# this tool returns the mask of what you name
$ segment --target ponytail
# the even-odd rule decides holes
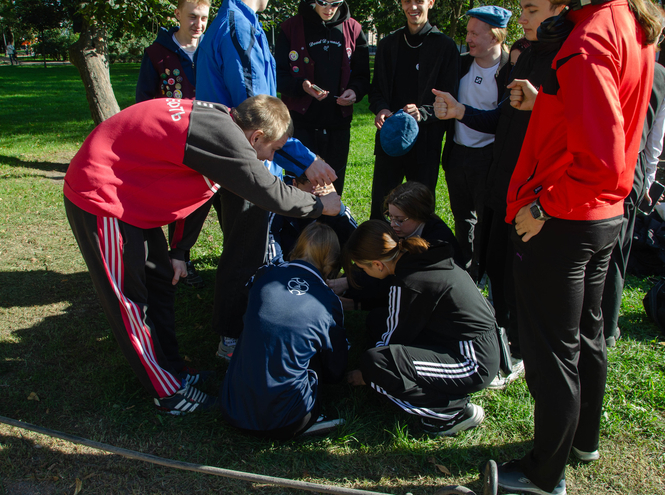
[[[402,253],[408,252],[414,254],[422,253],[428,249],[429,245],[426,241],[418,237],[412,237],[405,239],[400,239],[386,222],[378,220],[370,220],[360,225],[345,244],[343,260],[344,269],[350,284],[355,287],[354,274],[358,269],[352,265],[357,264],[369,265],[373,261],[379,261],[386,262],[394,260]]]

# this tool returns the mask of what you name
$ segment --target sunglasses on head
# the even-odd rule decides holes
[[[326,7],[338,8],[343,2],[343,0],[331,1],[319,0],[315,0],[318,5],[325,8]]]

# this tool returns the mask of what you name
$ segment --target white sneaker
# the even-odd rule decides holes
[[[237,339],[226,337],[221,337],[216,356],[230,361],[234,351],[237,344]]]
[[[523,360],[519,359],[520,360],[513,360],[513,365],[511,369],[512,370],[510,374],[506,376],[501,371],[494,379],[487,388],[495,390],[503,390],[511,383],[524,374],[524,365]]]
[[[582,451],[572,446],[572,452],[580,461],[587,462],[591,462],[599,460],[600,457],[598,449],[590,452]]]
[[[327,419],[327,417],[321,414],[317,419],[317,420],[312,426],[302,433],[302,435],[322,435],[327,433],[331,431],[337,427],[337,426],[345,424],[345,420],[341,418],[333,419]]]
[[[422,417],[421,422],[422,428],[427,432],[433,435],[442,436],[454,436],[458,433],[478,426],[483,422],[485,415],[484,410],[481,406],[470,403],[468,403],[463,410],[452,419],[448,421],[439,420],[428,417]]]

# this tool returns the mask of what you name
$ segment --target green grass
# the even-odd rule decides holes
[[[502,460],[522,455],[531,445],[533,403],[523,380],[503,392],[486,391],[473,395],[488,415],[482,426],[453,438],[432,439],[422,433],[415,418],[406,416],[366,388],[352,389],[345,384],[323,387],[324,410],[338,411],[348,422],[329,437],[282,443],[256,440],[237,433],[213,413],[177,418],[156,415],[152,404],[117,349],[64,215],[62,203],[62,178],[68,162],[93,127],[80,78],[74,67],[0,67],[0,338],[0,414],[117,446],[170,458],[250,472],[391,493],[433,494],[443,485],[464,484],[480,492],[477,467],[490,458]],[[620,321],[623,337],[609,353],[610,364],[601,442],[602,460],[587,466],[572,460],[566,473],[570,494],[656,494],[665,492],[665,364],[663,339],[644,314],[641,301],[652,282],[632,277],[627,282]],[[83,493],[296,493],[285,489],[178,471],[131,461],[0,424],[0,493],[74,493],[77,479],[82,481]],[[211,214],[193,254],[207,285],[203,290],[178,290],[177,323],[182,353],[192,360],[192,366],[217,370],[216,381],[205,390],[215,393],[226,367],[213,357],[218,338],[209,330],[214,274],[222,238],[215,218]],[[368,218],[373,158],[374,129],[366,100],[357,106],[344,198],[360,222]],[[122,108],[132,103],[138,64],[121,64],[112,66],[112,80]],[[354,311],[345,315],[350,342],[357,344],[364,342],[363,314]],[[438,213],[451,222],[444,179],[440,178],[437,194]],[[442,475],[434,464],[446,465],[452,476]],[[358,361],[358,351],[352,352],[352,365]],[[40,401],[27,400],[34,391]]]

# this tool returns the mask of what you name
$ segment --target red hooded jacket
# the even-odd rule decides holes
[[[612,0],[602,5],[585,7],[567,15],[576,25],[553,61],[551,74],[540,88],[522,150],[508,189],[506,222],[511,223],[519,210],[538,198],[547,215],[567,220],[598,220],[623,215],[623,200],[631,190],[642,130],[653,79],[654,47],[645,45],[645,36],[625,0]]]

